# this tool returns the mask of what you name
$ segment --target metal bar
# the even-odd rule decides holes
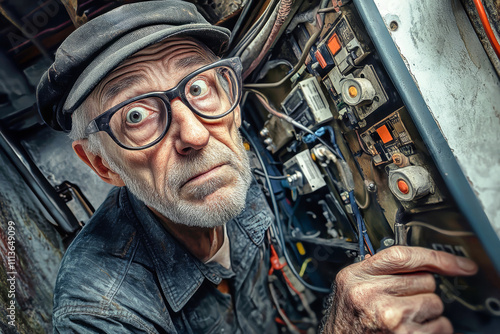
[[[9,138],[4,131],[0,129],[0,146],[24,179],[26,183],[54,219],[60,228],[67,233],[71,234],[75,232],[80,228],[80,224],[69,208],[64,204],[55,191],[55,190],[45,178],[33,161],[27,157],[27,154],[21,146],[15,143]]]

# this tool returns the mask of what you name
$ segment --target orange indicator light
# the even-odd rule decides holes
[[[358,92],[355,86],[350,86],[348,89],[349,94],[351,98],[353,98],[357,96],[358,94]]]
[[[397,182],[397,185],[400,192],[404,194],[408,194],[409,192],[409,187],[407,183],[403,179],[399,179]]]

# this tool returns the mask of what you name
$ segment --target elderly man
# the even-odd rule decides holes
[[[150,1],[123,6],[96,18],[75,31],[60,47],[54,63],[41,80],[37,94],[41,116],[53,128],[70,132],[76,154],[104,181],[116,187],[69,247],[62,262],[56,286],[53,320],[55,332],[102,333],[146,332],[153,333],[276,333],[275,313],[268,291],[269,247],[265,237],[272,215],[257,185],[252,181],[248,159],[238,131],[240,125],[241,65],[238,59],[217,59],[229,37],[228,30],[207,23],[191,4],[175,1]],[[394,247],[345,269],[338,275],[335,297],[325,320],[324,333],[420,332],[439,333],[452,332],[451,323],[442,316],[443,304],[434,293],[435,281],[429,271],[447,275],[472,275],[478,269],[471,261],[427,249]]]

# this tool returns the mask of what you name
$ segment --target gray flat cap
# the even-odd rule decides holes
[[[124,5],[95,18],[82,26],[69,35],[56,52],[55,61],[42,77],[37,88],[37,101],[39,112],[44,122],[55,130],[71,131],[71,115],[89,95],[100,81],[124,60],[138,51],[171,36],[191,36],[205,43],[215,54],[220,55],[226,46],[230,35],[229,30],[209,24],[197,11],[193,4],[176,0],[155,0]]]

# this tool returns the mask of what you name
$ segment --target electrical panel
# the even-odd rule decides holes
[[[262,147],[267,148],[267,167],[285,178],[271,189],[283,199],[279,207],[285,214],[283,232],[290,252],[295,255],[291,261],[299,268],[313,258],[319,270],[302,272],[309,282],[322,282],[347,263],[359,260],[365,255],[399,243],[425,247],[471,258],[481,266],[480,274],[473,277],[454,279],[438,276],[438,292],[445,305],[445,315],[449,317],[457,330],[487,332],[494,328],[500,328],[500,279],[485,250],[472,230],[470,222],[463,216],[439,169],[427,148],[425,135],[419,131],[394,82],[395,78],[388,74],[378,50],[372,41],[355,6],[351,3],[317,16],[317,20],[299,24],[278,39],[268,62],[288,62],[297,66],[288,84],[272,85],[277,79],[290,73],[278,67],[257,79],[246,80],[249,88],[258,90],[267,97],[269,106],[265,108],[250,96],[245,106],[250,128],[262,129],[260,139]],[[293,244],[294,240],[306,245],[311,242],[322,245],[324,252],[337,254],[341,248],[346,263],[337,258],[315,256],[306,246],[304,252]],[[270,106],[289,117],[288,121],[276,114],[266,114]],[[305,3],[296,10],[304,15],[313,9]],[[404,238],[394,235],[399,232],[397,226],[405,226]],[[265,120],[262,127],[258,114]]]

